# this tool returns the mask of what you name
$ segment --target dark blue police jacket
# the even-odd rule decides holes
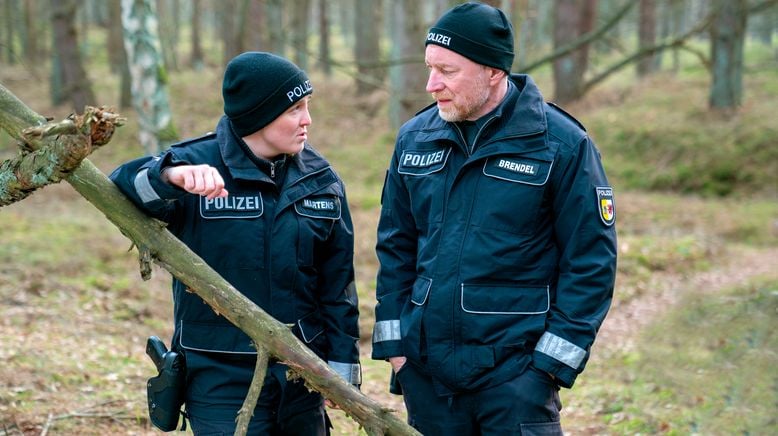
[[[253,163],[240,147],[227,119],[222,117],[215,133],[175,145],[159,156],[140,158],[122,165],[110,177],[132,201],[149,215],[169,223],[168,229],[238,290],[280,322],[292,325],[294,334],[308,345],[351,384],[360,384],[358,341],[358,308],[353,265],[353,228],[342,182],[326,160],[308,145],[288,163],[285,181],[279,191],[268,176]],[[248,336],[214,311],[180,281],[173,279],[175,329],[173,346],[178,349],[223,353],[235,356],[257,353]],[[162,168],[182,164],[207,164],[216,168],[224,179],[229,196],[210,200],[184,191],[160,180]]]
[[[474,152],[465,146],[459,126],[442,120],[433,104],[400,128],[383,191],[377,250],[380,262],[372,358],[379,359],[405,355],[409,362],[432,376],[439,395],[486,388],[518,376],[530,364],[553,375],[561,386],[571,387],[587,361],[596,334],[610,306],[614,284],[617,254],[613,192],[605,175],[598,151],[580,123],[556,107],[545,102],[529,75],[511,75],[512,90],[476,136]]]

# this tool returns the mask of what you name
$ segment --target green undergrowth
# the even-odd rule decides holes
[[[765,435],[778,433],[778,420],[775,415],[778,393],[776,389],[775,369],[778,364],[778,320],[778,278],[754,279],[737,288],[712,293],[702,289],[691,290],[681,303],[670,308],[638,337],[635,349],[617,353],[597,365],[571,394],[574,403],[585,403],[591,408],[591,418],[609,434],[716,434],[721,435],[740,434]]]
[[[603,155],[606,168],[613,184],[622,188],[722,197],[726,196],[737,197],[760,195],[774,196],[778,194],[778,129],[774,114],[778,112],[778,91],[774,84],[778,79],[778,64],[774,69],[758,72],[745,78],[744,105],[735,113],[731,115],[707,111],[708,78],[676,77],[666,73],[642,81],[640,86],[631,89],[628,96],[616,104],[588,112],[584,119]]]

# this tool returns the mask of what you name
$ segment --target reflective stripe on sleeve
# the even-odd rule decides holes
[[[385,341],[397,340],[401,340],[400,319],[396,320],[389,320],[376,322],[373,333],[373,343],[377,343]]]
[[[570,342],[549,332],[545,332],[536,345],[535,350],[545,354],[555,359],[564,363],[574,369],[578,369],[586,354],[585,350]]]
[[[361,369],[359,364],[355,364],[331,361],[328,361],[328,365],[349,383],[353,385],[360,385],[362,381],[361,378]]]
[[[161,199],[151,185],[148,176],[148,169],[142,169],[136,176],[134,180],[134,185],[136,192],[140,198],[144,203],[148,203],[157,200]]]

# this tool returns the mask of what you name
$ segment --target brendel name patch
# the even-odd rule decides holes
[[[503,157],[496,157],[488,159],[484,165],[484,174],[490,177],[512,182],[533,185],[543,185],[547,180],[549,175],[552,162],[520,157],[508,156]]]

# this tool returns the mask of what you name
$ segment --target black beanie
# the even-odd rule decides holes
[[[434,26],[428,32],[425,45],[434,44],[452,50],[473,61],[480,64],[500,69],[509,73],[513,62],[513,30],[510,22],[501,10],[482,3],[469,2],[457,6],[444,13]]]
[[[284,58],[270,53],[260,52],[245,52],[235,57],[228,63],[224,75],[222,91],[224,103],[224,112],[229,119],[236,134],[242,137],[247,136],[263,128],[295,103],[314,90],[305,72]]]

